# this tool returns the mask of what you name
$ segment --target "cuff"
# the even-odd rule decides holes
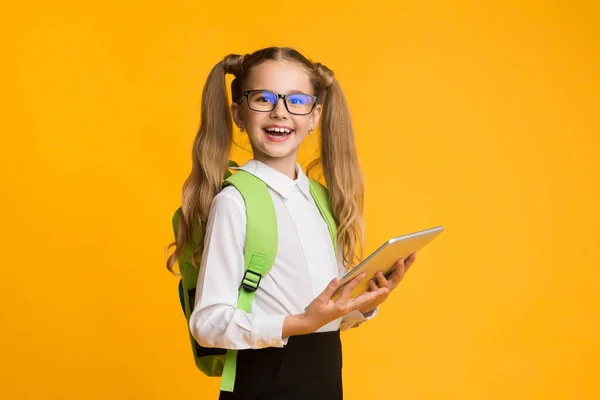
[[[257,349],[269,347],[283,347],[287,342],[287,338],[283,339],[282,336],[282,331],[285,315],[280,315],[276,316],[261,316],[259,317],[255,316],[251,333],[251,344],[253,349]]]
[[[373,318],[377,315],[379,310],[379,306],[376,307],[376,308],[365,314],[363,314],[359,311],[357,310],[364,318],[367,321]]]
[[[344,317],[340,326],[340,330],[345,330],[358,327],[363,323],[375,317],[378,313],[379,307],[378,307],[373,310],[365,315],[364,315],[358,310],[353,311],[349,313]]]

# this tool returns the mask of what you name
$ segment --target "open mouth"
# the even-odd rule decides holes
[[[266,134],[269,139],[273,141],[284,141],[295,131],[292,129],[280,127],[266,127],[268,128],[263,128],[263,130]]]

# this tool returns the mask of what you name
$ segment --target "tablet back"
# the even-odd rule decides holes
[[[332,297],[332,299],[336,299],[341,292],[344,285],[362,272],[366,273],[365,278],[353,289],[351,298],[356,297],[368,289],[368,281],[375,278],[375,274],[381,270],[387,277],[393,272],[395,264],[399,259],[406,259],[412,254],[420,250],[437,236],[445,229],[441,226],[433,228],[397,237],[391,239],[385,243],[364,260],[356,267],[347,273],[340,281],[340,285]]]

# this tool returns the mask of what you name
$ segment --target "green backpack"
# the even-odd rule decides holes
[[[232,175],[227,169],[223,186],[233,185],[241,194],[245,202],[247,223],[244,253],[244,267],[245,273],[239,289],[237,308],[251,313],[253,299],[261,280],[270,270],[273,265],[278,246],[277,220],[271,197],[266,184],[258,178],[248,172],[241,170]],[[188,325],[188,330],[196,366],[207,376],[221,376],[221,391],[233,392],[236,369],[237,351],[214,348],[206,348],[199,345],[189,331],[189,321],[195,302],[195,294],[199,271],[191,263],[190,255],[192,247],[191,242],[184,249],[178,261],[181,277],[179,284],[179,297]],[[336,236],[336,224],[331,209],[327,189],[315,180],[309,179],[310,192],[328,228],[335,250]],[[173,227],[176,238],[179,219],[183,213],[180,207],[173,217]],[[204,239],[198,235],[193,235],[194,244]],[[236,165],[230,162],[230,166]]]

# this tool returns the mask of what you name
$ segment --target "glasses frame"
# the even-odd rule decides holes
[[[284,95],[272,92],[268,90],[260,89],[255,90],[245,91],[244,93],[237,101],[238,104],[242,102],[245,96],[247,102],[248,108],[253,111],[258,112],[272,112],[277,106],[279,99],[283,99],[285,108],[290,114],[297,115],[308,115],[312,113],[317,103],[317,96],[315,96],[303,93],[295,93]],[[248,95],[255,92],[266,92],[271,93],[277,96],[277,101],[273,105],[272,110],[259,110],[253,109],[250,105],[249,99]],[[300,94],[311,97],[313,99],[313,103],[311,109],[306,113],[299,113],[293,112],[288,108],[287,97],[290,96],[297,95]]]

